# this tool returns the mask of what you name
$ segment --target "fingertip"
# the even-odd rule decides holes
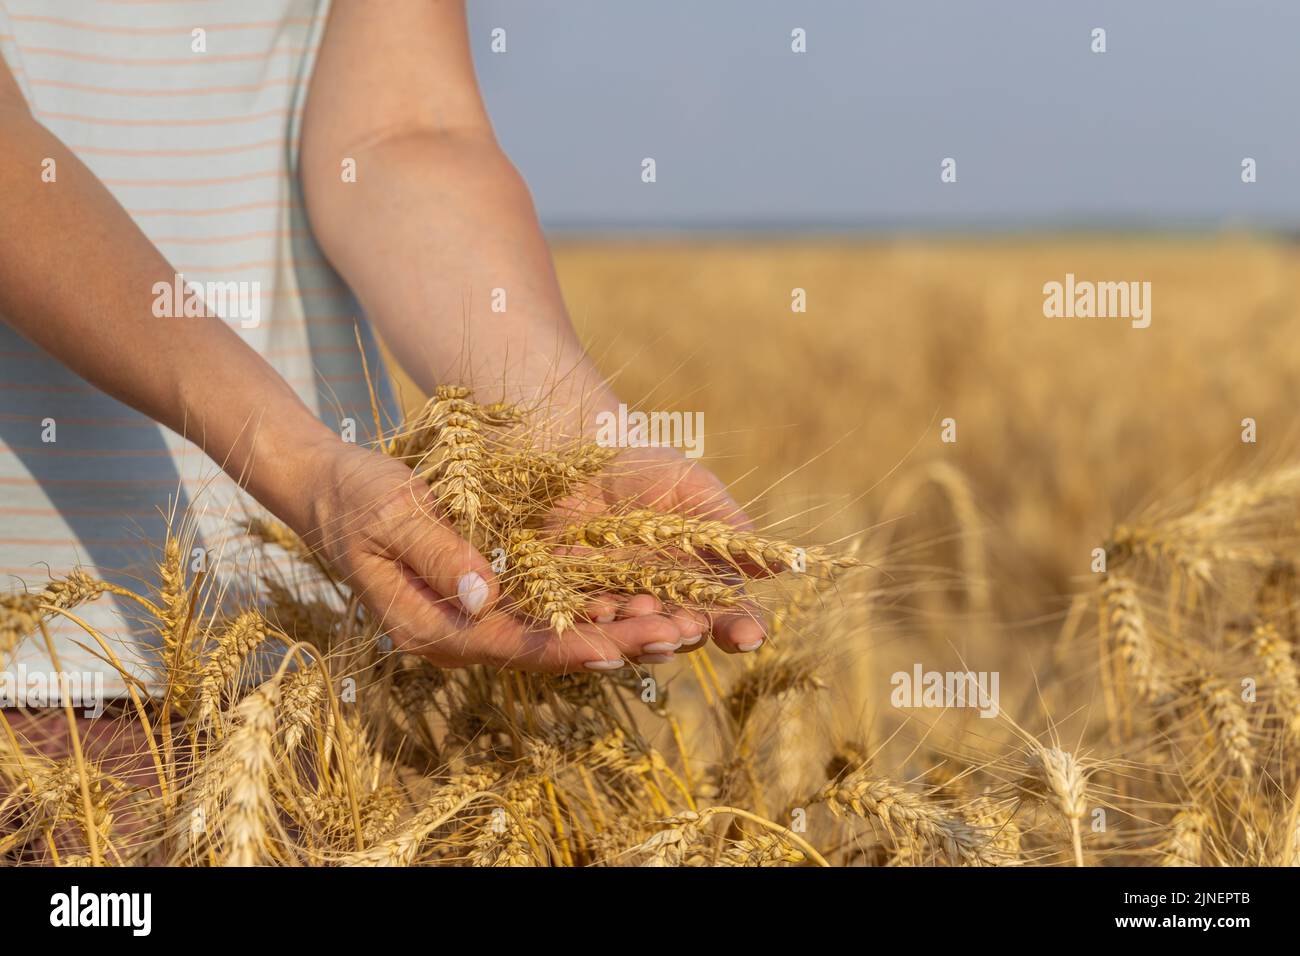
[[[500,587],[498,578],[489,562],[479,551],[466,541],[462,555],[461,572],[455,577],[456,596],[460,609],[472,617],[480,617],[485,610],[494,606],[500,598]]]
[[[682,639],[682,644],[677,653],[682,654],[695,652],[706,646],[705,635],[707,629],[702,629],[699,633],[692,636],[684,636]]]
[[[715,620],[713,631],[714,640],[720,648],[729,653],[746,653],[759,649],[767,637],[762,624],[756,617],[742,613],[726,615]]]
[[[637,618],[660,613],[663,608],[662,602],[652,594],[636,594],[625,601],[621,609],[620,616],[624,619]]]
[[[457,581],[457,597],[463,611],[470,616],[477,616],[488,603],[491,593],[490,585],[479,573],[472,571],[461,575]]]
[[[662,615],[648,615],[637,620],[634,640],[638,647],[648,644],[677,644],[680,640],[679,630],[672,620]]]
[[[708,619],[705,614],[679,607],[674,607],[669,610],[669,617],[677,628],[683,643],[697,644],[708,626]]]
[[[606,624],[614,622],[618,616],[619,602],[611,595],[599,595],[591,599],[585,609],[585,614],[588,620],[598,623]]]
[[[597,624],[587,625],[587,634],[594,635],[594,643],[611,645],[622,656],[633,659],[640,655],[647,644],[677,645],[681,642],[677,626],[666,616],[650,614],[607,624]],[[584,635],[584,628],[578,628],[579,637]]]

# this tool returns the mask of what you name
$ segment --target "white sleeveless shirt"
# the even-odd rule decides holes
[[[95,173],[188,283],[238,283],[247,298],[218,307],[227,322],[284,377],[308,406],[334,427],[351,417],[363,441],[372,418],[354,330],[360,324],[372,373],[382,367],[353,296],[325,260],[309,229],[296,172],[302,110],[328,10],[328,0],[136,0],[0,0],[0,51],[35,116]],[[91,386],[0,323],[0,590],[41,589],[48,576],[78,568],[136,589],[152,579],[167,512],[201,514],[199,545],[214,551],[249,499],[198,448]],[[140,609],[105,597],[81,610],[89,622],[121,638],[123,661],[148,659],[146,631],[128,632]],[[51,622],[65,671],[101,671],[110,696],[123,686],[112,670],[74,646],[88,639],[74,624],[57,618]],[[49,669],[30,641],[20,664]],[[5,223],[4,228],[39,229],[40,223]]]

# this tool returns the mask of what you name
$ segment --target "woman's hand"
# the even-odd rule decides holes
[[[390,0],[388,4],[334,4],[321,46],[303,117],[301,173],[307,212],[322,249],[361,301],[364,310],[394,354],[408,357],[415,384],[427,394],[444,382],[489,386],[494,398],[528,406],[543,396],[559,418],[557,434],[578,434],[587,423],[579,410],[618,408],[618,399],[587,355],[568,318],[547,244],[525,182],[498,145],[477,87],[462,5]],[[344,470],[319,522],[337,542],[332,549],[372,608],[396,625],[399,644],[451,662],[484,659],[548,671],[640,659],[647,663],[680,647],[699,646],[708,625],[724,650],[753,649],[762,631],[752,616],[665,612],[653,596],[596,601],[591,621],[562,636],[532,627],[490,607],[497,590],[481,556],[454,551],[451,530],[423,516],[420,492],[391,466],[353,464]],[[720,486],[712,476],[673,453],[664,453],[651,470],[617,464],[605,488],[646,504],[699,508]],[[488,583],[489,605],[459,631],[454,582],[473,570]],[[367,174],[348,184],[338,181],[338,156],[352,156]],[[440,561],[427,595],[412,581],[425,561]],[[509,290],[509,312],[503,315],[485,290]],[[404,42],[413,35],[427,40],[424,46]]]
[[[724,521],[744,530],[752,527],[750,520],[717,477],[704,467],[685,458],[679,451],[669,448],[635,448],[622,451],[603,475],[588,489],[567,504],[578,512],[595,513],[615,505],[629,503],[666,512],[678,512],[706,519]],[[710,633],[719,647],[730,653],[755,651],[762,644],[765,636],[758,609],[751,604],[711,614],[673,610],[679,616],[684,614]],[[703,646],[701,641],[680,648],[686,652]],[[746,567],[747,572],[762,573],[758,567]]]
[[[589,609],[589,619],[562,634],[522,620],[497,606],[498,584],[487,560],[432,511],[425,488],[402,463],[356,446],[335,442],[320,454],[305,490],[310,501],[306,528],[296,528],[378,619],[397,647],[447,667],[480,664],[556,673],[617,669],[627,662],[669,653],[691,637],[699,638],[705,622],[695,615],[665,613],[658,600],[645,594],[618,603],[597,598]]]

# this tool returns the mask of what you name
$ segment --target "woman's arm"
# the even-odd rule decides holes
[[[325,554],[400,645],[447,665],[479,663],[568,672],[586,664],[638,656],[641,646],[673,639],[678,629],[657,612],[605,625],[581,624],[562,639],[551,640],[508,615],[487,613],[498,593],[488,562],[447,525],[428,514],[409,467],[341,440],[311,413],[277,372],[219,318],[160,318],[153,315],[154,284],[174,282],[175,271],[95,176],[31,116],[11,75],[0,63],[0,279],[0,315],[19,332],[100,389],[196,442],[255,498]],[[43,160],[56,161],[56,181],[42,181]]]
[[[0,240],[0,316],[18,332],[97,387],[195,442],[278,516],[300,531],[310,522],[307,503],[298,492],[328,447],[338,444],[337,437],[312,414],[277,373],[220,318],[155,318],[153,284],[174,282],[175,271],[101,183],[61,142],[32,117],[7,67],[0,61]],[[43,181],[46,159],[55,161],[55,181]]]
[[[335,0],[315,70],[304,117],[301,170],[309,216],[324,251],[356,293],[366,311],[415,382],[428,393],[439,383],[467,384],[485,399],[544,400],[559,431],[570,434],[591,433],[596,411],[616,409],[619,400],[590,361],[569,322],[548,249],[525,184],[497,144],[478,91],[462,0],[389,0],[383,4]],[[714,476],[669,449],[624,452],[604,481],[614,497],[700,512],[742,523],[747,520]],[[679,614],[684,633],[710,624],[715,641],[727,651],[752,651],[764,640],[754,614],[729,614],[707,622]],[[505,291],[506,312],[492,311],[494,290]]]
[[[568,425],[617,404],[574,335],[526,185],[497,144],[478,91],[467,40],[464,8],[458,0],[395,0],[379,4],[342,0],[334,3],[306,106],[301,169],[310,219],[325,252],[347,280],[407,371],[427,393],[438,383],[456,382],[511,400],[546,397]],[[492,311],[494,289],[504,291],[506,312]],[[356,182],[344,181],[343,161],[355,161]]]

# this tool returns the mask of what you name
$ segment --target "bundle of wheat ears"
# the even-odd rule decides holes
[[[888,679],[844,686],[894,626],[882,612],[926,591],[895,575],[848,574],[854,558],[644,506],[566,507],[609,462],[609,451],[581,443],[542,445],[520,409],[474,401],[468,389],[444,387],[380,448],[411,466],[439,513],[486,554],[502,554],[501,587],[511,610],[559,633],[571,628],[594,593],[654,594],[668,604],[703,610],[758,602],[769,616],[769,640],[760,652],[720,664],[704,652],[688,655],[663,676],[636,670],[549,676],[475,667],[445,670],[383,643],[384,627],[289,529],[266,517],[244,525],[253,553],[272,557],[242,595],[189,568],[183,530],[163,542],[155,587],[141,594],[77,573],[0,601],[0,656],[31,639],[54,651],[48,625],[55,617],[81,625],[85,646],[123,674],[129,694],[105,723],[123,746],[96,751],[68,705],[69,757],[49,758],[14,710],[0,712],[0,862],[72,865],[697,865],[734,866],[1294,863],[1297,853],[1295,741],[1300,723],[1300,680],[1295,659],[1296,472],[1217,489],[1202,500],[1115,530],[1096,589],[1079,597],[1061,629],[1055,671],[1033,689],[1042,704],[1077,711],[1080,674],[1098,679],[1106,703],[1067,748],[1051,722],[1045,734],[1032,734],[1005,716],[973,731],[881,712]],[[151,681],[130,676],[109,639],[77,614],[78,606],[109,594],[134,608],[159,633],[161,650]],[[1253,675],[1260,705],[1243,703],[1239,677]],[[1079,641],[1080,621],[1093,609],[1097,641]],[[959,501],[960,476],[945,470],[942,486]]]
[[[561,633],[573,627],[593,593],[618,594],[649,593],[673,605],[709,608],[737,607],[744,599],[743,579],[747,567],[770,573],[792,571],[826,580],[856,563],[851,557],[833,556],[819,548],[805,548],[736,529],[725,522],[634,506],[591,514],[591,496],[579,494],[610,464],[617,450],[582,441],[541,449],[519,408],[499,403],[484,406],[473,401],[467,388],[443,386],[384,450],[411,465],[416,475],[429,484],[431,504],[485,555],[499,556],[504,591],[517,613]]]

